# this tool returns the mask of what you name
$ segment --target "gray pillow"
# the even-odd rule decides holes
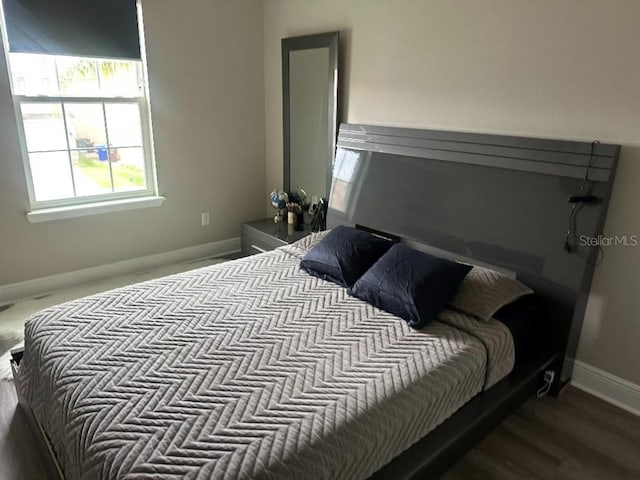
[[[496,271],[486,268],[474,266],[459,286],[456,294],[449,305],[463,312],[487,321],[500,309],[525,295],[535,293],[531,289],[517,280]]]

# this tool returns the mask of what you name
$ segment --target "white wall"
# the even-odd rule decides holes
[[[260,0],[191,0],[184,2],[165,0],[143,0],[153,126],[160,193],[168,198],[162,207],[33,224],[24,217],[29,205],[4,56],[0,60],[0,286],[21,281],[239,236],[240,222],[261,216],[264,210],[264,170],[263,5]],[[200,224],[200,212],[210,211],[211,226],[204,228]]]
[[[640,216],[637,212],[640,196],[640,118],[640,63],[637,56],[640,43],[640,2],[629,0],[588,0],[542,1],[486,0],[478,1],[426,0],[269,0],[264,3],[266,139],[266,193],[282,182],[282,163],[280,37],[340,30],[342,37],[341,95],[342,121],[400,126],[486,132],[621,143],[623,149],[606,228],[608,234],[640,234]],[[579,359],[640,385],[640,367],[637,352],[640,341],[640,296],[637,292],[637,276],[640,272],[640,247],[606,247],[604,261],[597,270],[579,350]]]

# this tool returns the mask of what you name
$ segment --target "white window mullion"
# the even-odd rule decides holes
[[[153,149],[151,137],[150,112],[146,98],[141,98],[138,103],[142,128],[143,153],[145,161],[146,191],[153,192],[157,191],[156,176],[155,166],[153,160]]]
[[[15,95],[14,98],[21,102],[44,103],[58,103],[62,102],[69,103],[107,103],[130,104],[139,103],[142,99],[142,97],[88,97],[66,96],[37,96]]]
[[[23,164],[25,170],[27,187],[31,208],[33,208],[36,202],[35,189],[33,182],[33,177],[28,150],[26,145],[26,136],[22,114],[21,103],[15,96],[14,98],[14,111],[16,119],[20,148],[22,154]]]
[[[59,72],[57,59],[55,57],[53,63],[54,63],[55,77],[58,95],[62,95],[62,88],[61,88]]]
[[[67,149],[67,153],[68,161],[71,177],[74,198],[77,197],[77,191],[76,184],[71,155],[69,137],[69,132],[67,120],[66,109],[65,103],[61,101],[63,119]]]
[[[94,61],[94,63],[97,79],[98,87],[98,91],[101,95],[102,93],[102,87],[101,80],[102,82],[100,71],[100,65],[99,67],[100,62],[98,61]]]
[[[106,141],[107,157],[109,165],[109,169],[111,185],[111,189],[112,193],[115,193],[115,184],[113,176],[113,171],[111,159],[111,147],[107,122],[106,111],[106,107],[104,102],[102,102],[102,106],[103,118],[105,129],[105,137]]]

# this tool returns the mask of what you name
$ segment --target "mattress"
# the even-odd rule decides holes
[[[404,321],[347,294],[346,289],[300,271],[298,264],[314,237],[277,250],[131,286],[52,307],[31,317],[26,324],[25,353],[20,370],[24,395],[54,447],[55,453],[68,479],[103,478],[366,478],[417,441],[481,391],[509,372],[514,362],[513,340],[507,328],[499,322],[484,324],[469,317],[445,314],[420,331],[410,329]]]

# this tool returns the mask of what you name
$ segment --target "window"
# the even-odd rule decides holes
[[[155,174],[152,156],[148,106],[142,63],[139,53],[136,22],[134,53],[123,59],[120,51],[110,51],[111,43],[96,35],[97,50],[92,50],[90,44],[78,53],[78,41],[60,42],[58,38],[45,44],[29,44],[31,37],[19,38],[18,33],[35,28],[47,30],[53,22],[25,25],[25,20],[10,9],[20,12],[26,8],[21,0],[3,0],[8,34],[3,43],[9,46],[7,53],[13,96],[30,196],[32,210],[81,205],[156,195]],[[130,10],[132,0],[118,0]],[[49,37],[65,33],[62,27]],[[19,25],[13,39],[11,26]],[[49,33],[37,30],[41,38]]]
[[[141,61],[99,60],[86,58],[16,53],[9,53],[16,112],[22,129],[23,149],[31,183],[32,203],[36,205],[85,202],[94,198],[104,200],[105,196],[115,198],[135,192],[147,195],[153,191],[148,180],[153,174],[147,161],[144,120],[146,116]]]

